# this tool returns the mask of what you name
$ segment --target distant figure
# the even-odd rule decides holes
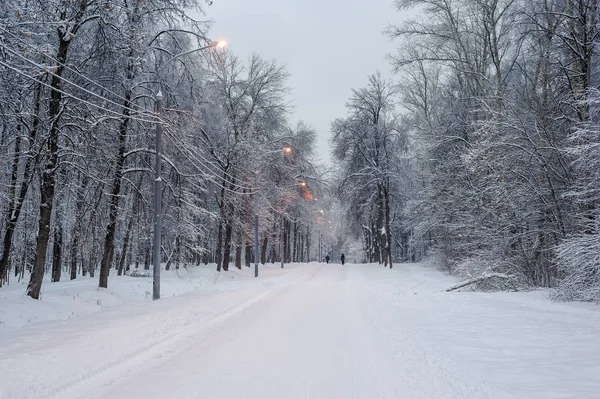
[[[342,266],[343,264],[344,266],[345,259],[345,255],[342,253],[340,258]]]
[[[327,254],[325,258],[327,265],[329,262],[330,258],[328,254]]]

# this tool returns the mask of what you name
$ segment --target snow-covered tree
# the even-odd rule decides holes
[[[348,116],[334,121],[332,127],[333,156],[340,166],[339,196],[348,209],[349,227],[355,232],[365,232],[364,238],[371,261],[376,261],[392,267],[392,257],[393,253],[392,220],[399,216],[402,205],[398,190],[402,182],[405,164],[403,158],[406,148],[406,138],[401,126],[394,104],[396,92],[392,82],[384,79],[380,74],[370,75],[368,86],[354,91],[347,104]]]

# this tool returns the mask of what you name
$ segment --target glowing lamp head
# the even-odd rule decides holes
[[[223,40],[216,42],[216,47],[221,48],[221,49],[225,47],[227,44],[227,42]]]

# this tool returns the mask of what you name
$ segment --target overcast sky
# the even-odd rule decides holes
[[[404,17],[393,9],[393,0],[214,0],[213,5],[206,8],[208,18],[215,22],[210,34],[213,40],[227,40],[232,51],[242,59],[247,59],[253,51],[267,59],[274,59],[285,65],[290,73],[291,100],[295,108],[294,121],[303,120],[317,130],[317,151],[322,161],[329,162],[329,125],[334,119],[345,115],[345,103],[351,94],[351,89],[365,86],[369,74],[379,71],[386,76],[391,76],[391,67],[385,59],[386,54],[394,51],[395,44],[382,34],[387,24],[400,22]]]

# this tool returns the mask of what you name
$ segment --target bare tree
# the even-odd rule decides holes
[[[341,199],[350,206],[351,213],[350,217],[358,228],[354,231],[363,231],[362,226],[373,226],[366,229],[372,237],[371,241],[378,241],[376,247],[381,253],[375,258],[381,263],[392,266],[392,209],[401,203],[392,204],[393,193],[402,164],[398,159],[405,150],[405,141],[394,105],[395,89],[391,82],[383,79],[380,74],[369,76],[369,85],[365,88],[355,90],[347,105],[349,117],[336,120],[332,125],[333,157],[342,164],[339,188]]]

